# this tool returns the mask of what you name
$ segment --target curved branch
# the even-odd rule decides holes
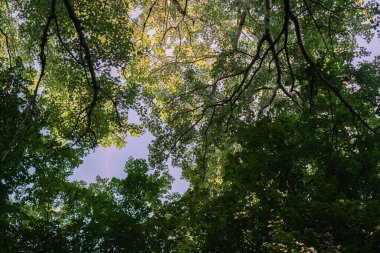
[[[91,53],[84,34],[84,30],[81,22],[78,18],[69,0],[63,0],[65,6],[68,13],[69,17],[73,23],[78,36],[80,41],[80,43],[83,48],[85,54],[84,56],[90,73],[91,79],[91,83],[93,91],[93,97],[91,102],[88,108],[87,115],[87,126],[85,134],[89,132],[91,127],[92,119],[92,114],[95,107],[97,105],[100,88],[99,84],[97,82],[96,74],[94,69],[94,65],[92,59]]]
[[[375,132],[373,128],[370,126],[368,124],[356,111],[351,105],[343,96],[340,92],[325,76],[318,66],[314,62],[308,54],[305,47],[304,47],[300,25],[300,24],[297,18],[293,13],[294,12],[290,12],[290,18],[294,24],[297,41],[297,43],[305,60],[309,64],[311,69],[320,79],[335,95],[343,104],[350,112],[351,114],[361,122],[362,122],[365,127],[372,132]]]
[[[9,65],[12,66],[12,58],[9,45],[9,39],[8,35],[4,32],[4,30],[0,28],[0,33],[4,36],[5,40],[5,44],[7,49],[7,52],[9,60]]]
[[[52,0],[49,12],[49,15],[45,24],[41,40],[39,56],[41,69],[32,95],[30,99],[27,107],[25,110],[25,115],[12,140],[9,145],[7,150],[4,153],[1,162],[4,162],[7,156],[14,146],[17,146],[17,139],[23,135],[25,129],[26,123],[30,116],[33,111],[35,105],[39,87],[45,74],[46,62],[46,56],[45,51],[49,36],[49,32],[50,24],[55,17],[56,13],[56,0]]]

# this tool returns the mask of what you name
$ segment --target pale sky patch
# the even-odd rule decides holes
[[[127,146],[121,149],[118,149],[114,146],[106,148],[102,147],[98,147],[94,152],[92,152],[83,159],[83,164],[76,168],[72,176],[68,177],[70,181],[77,181],[82,180],[88,183],[95,182],[97,176],[104,178],[110,178],[114,177],[119,178],[125,178],[127,175],[124,170],[124,166],[128,158],[132,157],[136,159],[148,159],[148,146],[154,138],[151,133],[148,132],[139,137],[135,137],[128,135],[127,140]],[[182,170],[179,168],[174,168],[169,165],[169,173],[173,176],[174,180],[172,184],[172,192],[176,192],[183,194],[188,189],[189,185],[187,181],[182,179]],[[139,124],[139,119],[137,113],[134,111],[129,111],[129,122]]]
[[[131,19],[133,20],[137,18],[141,15],[143,11],[141,6],[138,6],[132,10],[130,14]]]

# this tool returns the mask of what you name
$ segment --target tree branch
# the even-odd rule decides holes
[[[25,115],[12,140],[9,145],[7,150],[3,154],[1,162],[4,162],[7,156],[14,146],[17,145],[17,139],[23,135],[25,129],[26,123],[30,116],[33,111],[38,93],[38,90],[41,83],[42,79],[45,74],[46,62],[46,58],[45,49],[48,41],[50,24],[55,17],[56,0],[52,0],[49,12],[49,15],[45,24],[41,40],[39,56],[41,69],[39,75],[38,79],[36,84],[32,95],[30,99],[27,107],[25,110]]]
[[[92,120],[92,114],[95,107],[97,105],[100,88],[99,84],[97,82],[96,74],[94,69],[94,65],[92,59],[91,53],[84,34],[84,30],[81,22],[78,18],[69,0],[63,0],[65,6],[68,13],[69,17],[73,23],[78,36],[80,41],[80,43],[83,48],[85,55],[85,59],[87,63],[87,66],[89,70],[91,78],[91,83],[93,91],[93,97],[91,102],[88,108],[87,115],[87,125],[86,130],[84,134],[88,133],[90,131]]]
[[[297,43],[306,62],[310,65],[311,69],[320,79],[335,95],[343,104],[350,112],[351,114],[361,122],[362,122],[365,127],[372,132],[375,132],[373,128],[367,124],[367,123],[356,111],[351,105],[342,95],[338,89],[328,80],[320,69],[309,56],[305,48],[303,43],[301,30],[300,25],[300,24],[297,18],[293,13],[294,12],[290,12],[290,18],[294,24],[297,41]]]

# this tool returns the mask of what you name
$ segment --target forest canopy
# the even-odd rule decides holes
[[[5,0],[0,2],[0,252],[380,252],[380,56],[374,55],[357,41],[374,41],[380,46],[380,3],[374,0],[129,0],[106,1],[102,0]],[[138,136],[148,130],[154,137],[147,159],[125,158],[126,178],[99,178],[90,184],[68,180],[87,154],[98,147],[125,147],[129,136]],[[190,186],[183,196],[172,192],[169,165],[180,169]],[[133,110],[139,114],[140,124],[130,123],[128,117]]]

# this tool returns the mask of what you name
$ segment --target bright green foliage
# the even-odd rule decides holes
[[[379,251],[379,198],[378,194],[379,178],[379,64],[377,59],[367,63],[352,65],[353,59],[368,55],[365,50],[357,49],[356,35],[370,40],[378,28],[379,6],[375,1],[364,3],[357,1],[266,1],[136,1],[145,11],[137,18],[135,31],[142,38],[136,43],[145,53],[142,61],[137,61],[136,79],[141,80],[144,97],[151,113],[145,121],[157,138],[151,150],[151,162],[159,164],[170,155],[190,182],[190,190],[167,210],[170,249],[176,252],[373,252]]]
[[[372,38],[378,15],[378,6],[374,2],[364,5],[357,1],[263,1],[195,1],[136,1],[136,5],[142,6],[144,11],[136,20],[134,30],[137,38],[136,45],[143,53],[142,60],[132,63],[136,72],[132,73],[133,77],[141,82],[146,104],[150,106],[150,115],[146,117],[150,129],[156,136],[157,147],[151,162],[160,162],[170,153],[175,153],[174,161],[185,167],[184,161],[202,163],[202,153],[209,153],[213,142],[223,142],[234,127],[242,121],[248,124],[267,114],[274,100],[294,101],[293,111],[307,107],[317,107],[313,98],[320,89],[329,89],[332,99],[338,98],[352,114],[353,118],[369,128],[377,127],[379,122],[372,117],[376,106],[372,100],[363,117],[352,104],[354,97],[348,86],[361,82],[354,78],[356,70],[350,64],[354,58],[366,55],[365,51],[356,50],[356,36],[362,36],[368,40]],[[166,152],[162,154],[162,144]],[[162,119],[157,122],[153,117]],[[372,114],[368,119],[366,113]],[[170,48],[171,54],[166,53]]]
[[[378,57],[366,62],[359,59],[369,54],[355,42],[359,36],[369,41],[379,35],[379,3],[375,1],[341,0],[198,0],[133,0],[129,1],[79,0],[13,1],[0,2],[0,251],[9,252],[380,252],[380,176],[379,101],[380,63]],[[138,135],[142,127],[128,123],[128,111],[132,108],[139,112],[144,125],[156,138],[150,149],[149,161],[129,159],[125,168],[127,175],[124,179],[97,179],[96,183],[69,182],[67,178],[80,163],[83,156],[98,145],[123,147],[127,134]],[[185,195],[169,194],[170,182],[167,165],[168,160],[181,169],[190,186]]]
[[[1,45],[0,56],[2,60],[0,68],[1,120],[0,164],[1,168],[0,177],[11,191],[17,186],[30,182],[32,175],[28,175],[28,169],[43,173],[53,170],[65,177],[78,165],[83,154],[100,143],[110,145],[114,143],[122,147],[127,132],[134,134],[139,133],[139,127],[126,123],[128,110],[135,97],[135,91],[117,77],[116,71],[129,61],[132,54],[132,46],[130,41],[131,31],[128,24],[128,6],[123,2],[110,5],[100,1],[76,1],[72,6],[70,1],[3,1],[0,6],[1,10]],[[103,15],[96,15],[99,10]],[[111,41],[112,45],[105,46]]]
[[[60,228],[65,218],[53,220],[45,219],[44,210],[48,213],[56,197],[62,192],[69,190],[62,186],[74,169],[81,163],[81,159],[91,148],[95,148],[100,143],[107,145],[115,144],[120,147],[124,145],[127,132],[135,135],[140,132],[139,127],[127,122],[129,108],[132,104],[136,95],[135,88],[121,80],[117,73],[133,56],[127,3],[123,1],[111,4],[104,1],[54,1],[1,1],[0,6],[0,42],[0,130],[0,249],[9,252],[35,252],[38,248],[42,253],[48,247],[52,252],[66,244],[61,240],[50,240],[57,231],[51,227]],[[48,241],[56,246],[47,246]],[[70,239],[62,235],[65,240]]]

